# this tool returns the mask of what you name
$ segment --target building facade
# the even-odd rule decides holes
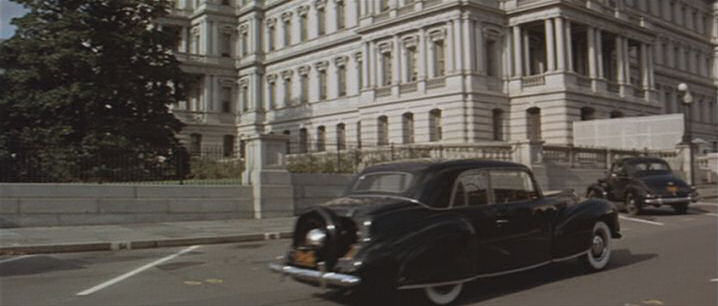
[[[269,133],[289,135],[300,151],[323,150],[327,143],[337,147],[416,143],[464,143],[539,140],[554,144],[572,144],[572,121],[688,112],[693,134],[718,148],[718,1],[692,0],[261,0],[176,0],[176,7],[162,23],[177,30],[182,39],[176,50],[184,69],[197,77],[187,101],[173,107],[174,114],[187,124],[182,136],[191,148],[220,144],[230,151],[246,136]],[[686,110],[681,102],[682,94],[676,88],[681,81],[688,84],[694,101]]]

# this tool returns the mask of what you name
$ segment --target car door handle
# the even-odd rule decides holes
[[[497,219],[496,222],[496,224],[500,225],[509,223],[510,221],[506,219]]]

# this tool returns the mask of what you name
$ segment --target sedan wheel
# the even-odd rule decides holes
[[[590,271],[599,271],[604,269],[607,265],[610,259],[611,252],[610,245],[610,229],[606,223],[602,221],[598,221],[594,226],[591,241],[591,246],[586,255],[581,258],[589,269]]]
[[[628,214],[633,216],[637,215],[641,213],[641,206],[638,202],[635,197],[632,193],[628,193],[626,196],[624,204],[626,210]]]
[[[447,305],[455,301],[459,296],[461,292],[463,287],[463,283],[458,283],[458,284],[438,286],[428,287],[424,289],[425,291],[426,297],[432,304],[437,305]]]

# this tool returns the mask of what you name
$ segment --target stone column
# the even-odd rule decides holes
[[[646,90],[650,90],[649,68],[649,64],[647,56],[648,56],[647,44],[641,42],[640,49],[640,60],[641,70],[642,88]]]
[[[524,75],[532,75],[531,60],[530,39],[528,31],[524,29],[522,29],[522,47],[523,65]]]
[[[595,33],[596,29],[592,27],[588,27],[587,31],[588,51],[589,77],[594,80],[597,76],[597,57],[596,42]]]
[[[616,47],[617,67],[617,84],[625,84],[625,75],[624,71],[625,67],[624,62],[625,58],[623,54],[624,54],[624,50],[623,46],[624,42],[623,38],[617,35],[615,42]]]
[[[434,53],[434,47],[432,39],[426,40],[426,36],[425,38],[427,55],[427,78],[433,78],[436,74],[435,60]]]
[[[502,42],[503,47],[502,54],[502,60],[504,64],[502,68],[503,70],[503,76],[514,76],[513,68],[514,70],[513,65],[514,47],[512,46],[513,42],[512,35],[512,28],[504,28],[504,38]]]
[[[391,52],[392,56],[392,70],[391,74],[392,82],[392,86],[397,87],[400,82],[401,70],[403,70],[403,66],[400,63],[400,44],[398,36],[393,36],[393,47]]]
[[[254,215],[255,219],[290,216],[294,215],[293,190],[290,173],[286,170],[285,154],[289,137],[285,135],[270,134],[252,136],[246,139],[246,165],[243,174],[243,184],[252,186]]]
[[[369,60],[371,50],[370,47],[370,43],[368,42],[363,42],[362,63],[363,70],[362,73],[362,79],[363,77],[362,83],[364,88],[369,88],[371,87],[370,82],[370,58]]]
[[[566,30],[564,26],[563,19],[562,17],[558,17],[554,19],[555,32],[556,36],[555,38],[556,46],[556,69],[563,72],[566,68],[566,54],[565,50],[566,42]]]
[[[448,73],[452,73],[456,69],[455,62],[455,43],[453,21],[447,21],[446,24],[447,34],[445,46],[445,61],[447,66],[446,71]]]
[[[462,47],[464,37],[462,29],[462,24],[465,16],[462,15],[457,19],[453,21],[454,35],[454,55],[455,59],[454,64],[454,69],[456,72],[460,72],[466,69],[464,61],[464,51]],[[468,43],[468,41],[465,42]]]
[[[651,90],[655,90],[656,86],[655,85],[655,71],[654,66],[655,68],[654,61],[654,57],[652,52],[650,52],[650,48],[647,53],[647,57],[648,77],[648,86]]]
[[[425,30],[422,27],[419,31],[418,44],[417,49],[418,55],[417,68],[417,77],[420,83],[426,79],[427,69],[427,59]]]
[[[200,37],[200,47],[199,54],[204,55],[210,55],[211,49],[211,22],[205,20],[205,21],[201,23],[201,32],[202,30]]]
[[[475,21],[474,26],[474,33],[476,38],[476,42],[474,43],[474,47],[476,54],[476,63],[475,67],[479,74],[485,75],[487,71],[486,62],[487,54],[486,45],[482,26],[480,21]]]
[[[204,80],[204,90],[203,94],[204,98],[203,105],[201,105],[199,111],[204,112],[206,112],[212,110],[213,84],[214,76],[209,74],[206,74]]]
[[[595,35],[596,39],[595,43],[596,53],[596,61],[597,75],[599,79],[603,79],[605,77],[604,75],[603,58],[602,37],[601,30],[597,28],[595,28]]]
[[[522,44],[522,35],[520,26],[516,25],[517,26],[513,26],[513,33],[514,47],[513,45],[514,53],[514,76],[519,77],[523,76],[523,65],[522,61],[523,57],[522,52],[523,49]]]
[[[567,69],[570,71],[575,71],[573,61],[572,39],[572,33],[571,22],[570,20],[566,20],[565,24],[566,40],[566,51]]]
[[[333,0],[326,1],[325,13],[326,23],[325,21],[326,31],[327,34],[336,32],[338,28],[337,21],[336,4],[337,3]],[[346,21],[345,24],[346,27]]]
[[[468,17],[470,16],[466,16],[462,21],[463,26],[462,30],[463,38],[463,44],[464,48],[462,57],[466,60],[461,70],[472,72],[476,70],[476,58],[474,55],[482,52],[476,49],[475,32],[472,23],[475,22]]]
[[[369,87],[372,88],[377,86],[378,82],[379,67],[377,66],[378,62],[377,57],[376,43],[373,41],[371,41],[369,47],[369,66],[367,72],[368,77],[369,75]]]
[[[546,71],[553,71],[556,69],[555,62],[555,49],[554,47],[556,38],[555,40],[553,29],[553,23],[551,19],[545,19],[545,36],[546,54],[547,64]]]

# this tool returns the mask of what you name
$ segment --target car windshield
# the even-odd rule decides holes
[[[400,195],[405,193],[411,185],[413,180],[413,174],[406,172],[375,172],[363,174],[356,179],[349,193],[383,193],[396,194]]]
[[[652,175],[657,174],[670,173],[671,170],[668,164],[664,162],[653,161],[651,162],[641,162],[629,165],[627,170],[631,174],[639,176],[644,175]]]

